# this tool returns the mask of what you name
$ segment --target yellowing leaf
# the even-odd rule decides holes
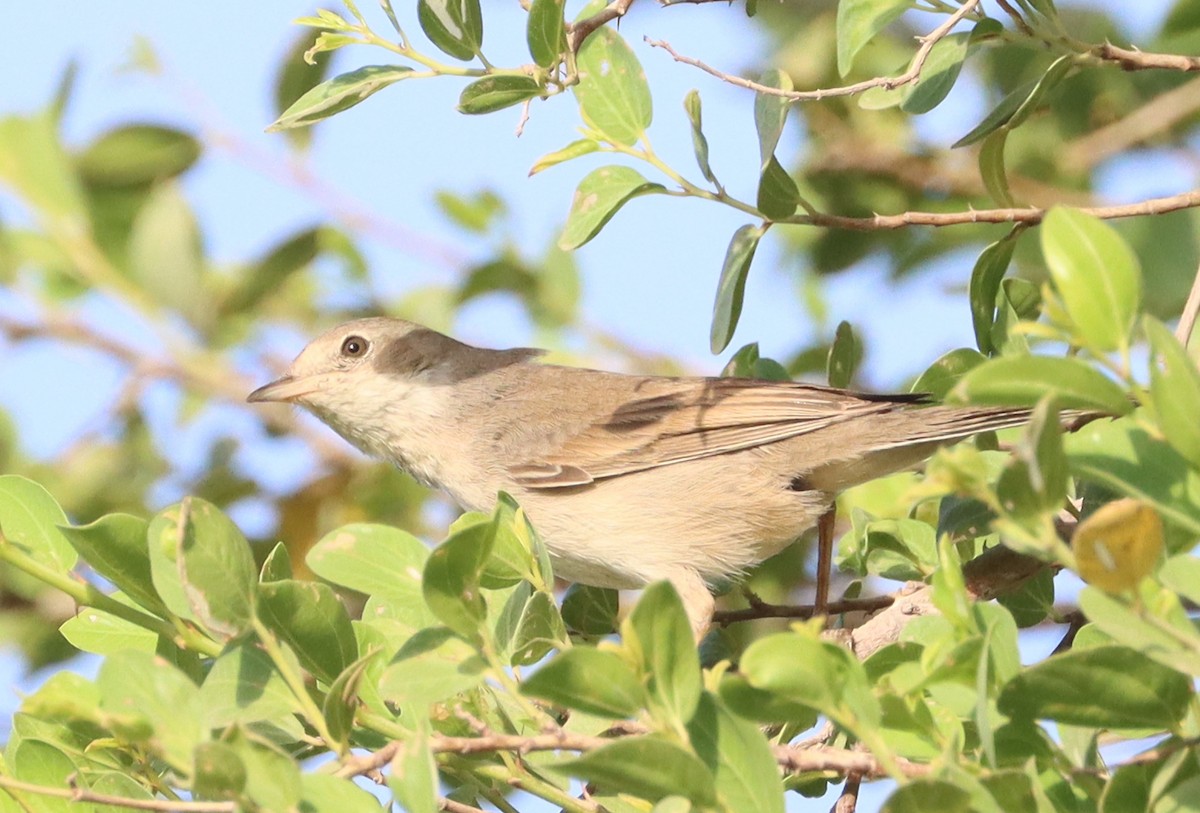
[[[1075,532],[1072,543],[1076,559],[1076,569],[1083,580],[1108,592],[1119,592],[1133,588],[1152,571],[1161,553],[1163,542],[1163,528],[1158,514],[1149,506],[1131,499],[1121,499],[1103,506],[1081,523]]]

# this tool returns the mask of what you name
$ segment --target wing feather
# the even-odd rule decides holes
[[[563,441],[556,453],[509,468],[510,474],[525,488],[542,489],[576,486],[627,473],[732,452],[796,437],[857,417],[894,410],[900,406],[924,400],[924,395],[875,396],[804,384],[723,378],[670,380],[659,387],[662,391],[625,401],[620,406]]]

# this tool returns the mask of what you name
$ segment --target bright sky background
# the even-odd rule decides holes
[[[68,60],[78,59],[81,71],[65,124],[68,142],[80,146],[111,126],[142,120],[221,132],[237,146],[208,153],[185,182],[212,256],[225,263],[253,258],[285,236],[329,215],[322,201],[274,179],[290,160],[281,136],[262,132],[272,119],[272,86],[283,55],[298,31],[290,22],[314,7],[295,0],[166,4],[150,0],[74,3],[46,1],[21,5],[17,31],[0,50],[0,75],[6,76],[0,114],[35,111],[47,103]],[[402,82],[319,126],[309,163],[316,177],[359,206],[401,226],[411,235],[399,248],[368,237],[362,240],[380,290],[394,292],[448,279],[454,269],[430,256],[444,250],[483,258],[486,246],[466,240],[432,204],[433,191],[497,189],[508,203],[516,239],[532,255],[554,240],[577,180],[607,157],[588,157],[526,179],[534,159],[573,140],[578,113],[570,97],[536,104],[523,136],[516,139],[517,110],[467,118],[454,112],[460,80]],[[643,197],[620,212],[580,254],[588,318],[643,349],[680,356],[695,371],[715,373],[724,363],[707,352],[713,294],[725,245],[745,216],[715,204]],[[691,87],[700,89],[714,168],[735,191],[751,199],[757,159],[751,95],[677,63],[640,42],[643,34],[668,40],[680,51],[735,72],[755,60],[765,41],[735,3],[665,8],[643,1],[620,28],[636,48],[654,91],[653,145],[670,163],[696,177],[682,98]],[[963,254],[886,291],[882,270],[871,264],[833,279],[828,287],[831,320],[849,319],[867,334],[867,386],[896,387],[944,350],[972,343],[968,309],[938,291],[964,284],[974,256]],[[0,346],[0,404],[14,415],[27,452],[52,456],[83,428],[100,419],[119,383],[118,372],[81,353]],[[742,322],[730,350],[757,339],[767,355],[783,356],[813,334],[796,294],[796,270],[782,267],[770,241],[757,256],[748,284]],[[461,339],[497,346],[533,342],[514,306],[494,297],[468,307],[457,324]],[[485,46],[497,64],[528,62],[523,35],[525,14],[515,4],[488,2]],[[1178,190],[1178,170],[1166,158],[1160,167],[1114,165],[1102,190],[1115,201]],[[166,77],[123,71],[136,37],[144,37],[162,60]],[[1167,2],[1112,3],[1141,34],[1153,30]],[[390,60],[383,51],[358,47],[335,56],[334,72]],[[946,103],[978,120],[986,111],[977,92],[965,81]],[[947,142],[955,137],[935,110],[920,125]],[[0,290],[0,311],[32,314],[27,304]],[[785,166],[800,137],[793,121],[779,151]],[[387,27],[375,3],[359,3],[381,32]],[[0,683],[16,681],[18,664],[1,662]],[[0,212],[9,223],[21,218],[1,192]],[[907,316],[919,306],[925,312],[916,335]],[[201,446],[199,437],[181,439],[182,455]],[[395,2],[417,33],[410,2]],[[284,353],[298,352],[304,338],[294,336]]]

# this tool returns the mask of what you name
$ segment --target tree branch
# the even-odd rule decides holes
[[[82,787],[64,788],[41,785],[24,781],[8,776],[0,775],[0,787],[11,790],[49,797],[65,799],[75,802],[80,802],[138,810],[159,811],[186,813],[236,813],[238,806],[235,801],[191,801],[160,799],[140,799],[97,793]]]
[[[919,38],[921,44],[908,70],[896,77],[878,77],[841,87],[808,91],[790,91],[772,87],[721,71],[697,59],[679,54],[666,41],[644,38],[650,46],[663,49],[676,61],[693,66],[725,82],[768,95],[778,96],[793,101],[806,101],[855,95],[876,87],[892,90],[919,80],[920,74],[930,53],[937,42],[945,38],[958,23],[975,9],[980,0],[968,0],[928,35]]]
[[[912,211],[894,215],[874,215],[870,217],[855,217],[820,213],[795,215],[774,222],[788,224],[811,225],[857,231],[873,231],[890,230],[919,225],[938,227],[982,223],[1019,223],[1038,224],[1047,215],[1048,209],[1034,207],[973,210],[961,212],[928,212]],[[1175,195],[1149,199],[1137,203],[1106,206],[1080,207],[1080,211],[1102,219],[1110,219],[1167,213],[1200,206],[1200,190],[1193,190]]]
[[[1146,52],[1134,49],[1125,49],[1108,42],[1093,48],[1089,53],[1103,60],[1117,62],[1124,70],[1131,71],[1161,69],[1188,72],[1200,71],[1200,57]]]
[[[765,602],[755,597],[750,597],[750,607],[741,609],[719,610],[713,613],[713,622],[721,626],[765,618],[781,618],[808,619],[816,614],[815,605],[778,605]],[[895,600],[894,594],[828,602],[824,611],[829,614],[840,614],[850,612],[873,612],[890,606]]]
[[[1176,329],[1175,335],[1182,345],[1187,346],[1190,341],[1200,308],[1200,268],[1198,268],[1193,283]]]
[[[1109,158],[1122,153],[1134,146],[1164,132],[1194,115],[1200,108],[1200,78],[1195,78],[1156,96],[1121,118],[1072,141],[1065,146],[1061,163],[1066,168],[1078,171],[1091,169]]]
[[[596,30],[609,22],[623,17],[628,11],[634,0],[613,0],[606,7],[599,12],[570,26],[568,32],[568,46],[572,51],[577,53],[585,40]]]

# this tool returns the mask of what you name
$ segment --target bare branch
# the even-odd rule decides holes
[[[1186,347],[1189,343],[1200,309],[1200,267],[1198,269],[1178,324],[1176,330],[1176,338]]]
[[[1090,53],[1103,60],[1116,62],[1125,70],[1130,71],[1159,69],[1188,72],[1200,71],[1200,57],[1146,52],[1134,49],[1125,49],[1107,42],[1093,48]]]
[[[921,44],[908,70],[896,77],[878,77],[841,87],[808,91],[789,91],[764,85],[714,68],[694,58],[680,55],[666,41],[644,38],[650,46],[663,49],[676,61],[696,67],[725,82],[766,94],[782,97],[792,101],[806,101],[855,95],[876,87],[892,90],[919,80],[921,71],[929,55],[936,43],[947,36],[958,23],[975,9],[980,0],[969,0],[926,36],[920,38]]]
[[[568,33],[568,46],[573,52],[577,52],[587,38],[596,30],[609,22],[618,19],[626,15],[634,0],[613,0],[606,7],[599,12],[570,26]]]
[[[1036,207],[1018,208],[971,210],[960,212],[926,212],[912,211],[894,215],[876,215],[869,217],[854,217],[819,213],[796,215],[775,222],[827,227],[858,231],[892,230],[917,225],[940,227],[978,223],[1020,223],[1039,224],[1049,210]],[[1081,207],[1081,211],[1102,219],[1108,219],[1161,214],[1200,206],[1200,189],[1176,195],[1150,199],[1135,203],[1107,206]]]
[[[815,605],[775,605],[752,597],[749,608],[716,611],[713,616],[713,622],[721,626],[764,618],[782,618],[805,619],[813,617],[816,613]],[[894,595],[879,596],[827,602],[825,610],[826,614],[838,614],[850,612],[873,612],[890,606],[895,600]]]
[[[191,801],[160,799],[141,799],[97,793],[83,787],[65,788],[35,784],[0,774],[0,787],[10,790],[42,796],[65,799],[75,802],[80,802],[138,810],[190,813],[236,813],[238,806],[235,801]]]

